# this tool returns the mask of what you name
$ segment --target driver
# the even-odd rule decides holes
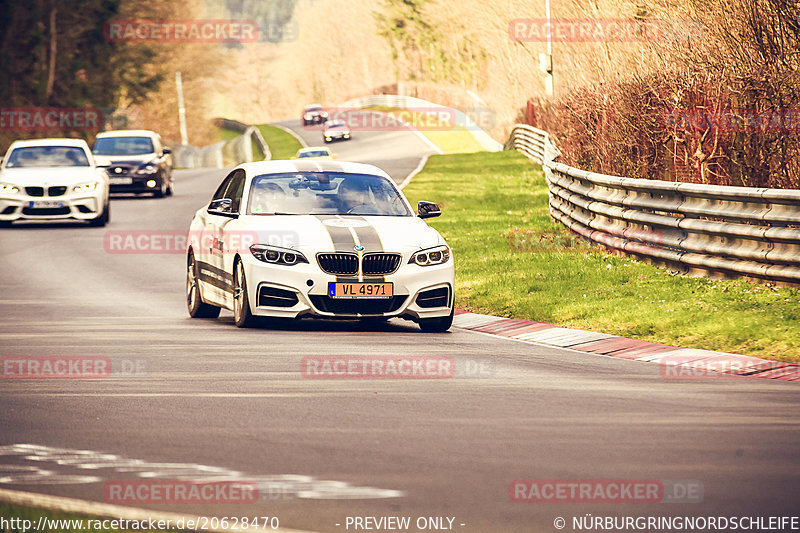
[[[370,203],[369,196],[369,191],[367,185],[362,181],[350,178],[343,180],[338,187],[337,196],[342,209],[346,213],[358,206],[363,205],[367,205]]]
[[[253,187],[251,204],[251,212],[255,214],[266,213],[272,213],[280,210],[279,207],[281,201],[285,199],[286,195],[285,191],[277,184],[262,179],[255,182]]]

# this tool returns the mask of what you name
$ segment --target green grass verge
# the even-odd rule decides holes
[[[272,160],[286,159],[290,159],[295,156],[297,152],[302,146],[294,136],[282,129],[271,125],[257,125],[272,153]]]
[[[435,156],[404,190],[414,206],[418,200],[433,200],[442,206],[443,216],[431,221],[452,246],[456,262],[456,306],[472,311],[545,322],[686,347],[725,351],[785,361],[800,361],[800,290],[740,280],[716,281],[672,275],[666,271],[625,256],[616,255],[578,241],[566,229],[549,219],[546,185],[542,169],[517,152],[484,153]]]
[[[422,134],[435,145],[439,147],[444,154],[467,153],[486,151],[469,131],[462,126],[454,126],[448,123],[432,124],[431,119],[424,114],[404,109],[381,106],[371,106],[366,108],[395,115],[410,123]]]

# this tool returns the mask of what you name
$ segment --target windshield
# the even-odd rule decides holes
[[[89,167],[90,163],[84,150],[78,147],[58,146],[35,146],[31,147],[23,147],[14,149],[9,156],[6,165],[7,168],[39,167]]]
[[[154,153],[154,147],[152,141],[149,137],[103,137],[96,140],[92,153],[99,155],[142,155]]]
[[[408,208],[401,194],[389,179],[375,175],[328,172],[298,172],[282,174],[273,174],[257,176],[252,180],[247,214],[265,215],[280,214],[304,215],[309,214],[350,214],[384,216],[409,216],[414,215]]]
[[[317,150],[311,151],[301,152],[298,156],[298,158],[321,157],[330,156],[329,152],[323,150]]]

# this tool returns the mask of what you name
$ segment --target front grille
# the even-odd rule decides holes
[[[68,187],[64,186],[51,186],[48,190],[48,195],[51,196],[59,196],[64,195]]]
[[[339,275],[354,275],[358,273],[358,255],[351,253],[324,253],[317,255],[318,264],[323,271],[330,274]],[[395,272],[398,268],[400,264],[401,258],[400,254],[390,253],[372,253],[364,255],[363,260],[362,269],[364,275],[383,275]]]
[[[298,303],[298,298],[295,292],[266,286],[259,289],[258,306],[279,307],[292,307]]]
[[[317,260],[320,267],[323,271],[329,274],[340,275],[355,275],[358,271],[358,259],[356,255],[351,253],[322,253],[317,255]]]
[[[421,292],[417,297],[416,302],[419,307],[424,308],[445,307],[449,305],[449,289],[446,287],[439,288]]]
[[[363,263],[362,267],[364,275],[382,275],[392,273],[398,269],[401,259],[400,254],[388,253],[376,253],[372,254],[368,254],[363,257]]]
[[[338,299],[320,295],[309,295],[314,306],[322,312],[332,313],[336,315],[347,315],[351,316],[360,315],[381,315],[387,313],[393,312],[400,308],[407,297],[403,295],[398,295],[391,298],[381,299]]]
[[[40,196],[38,197],[44,196],[44,189],[43,187],[35,186],[31,186],[29,187],[25,187],[25,192],[26,190],[27,195],[32,196]]]
[[[70,213],[69,207],[53,208],[38,208],[24,207],[21,212],[26,215],[52,216],[53,215],[65,215]]]

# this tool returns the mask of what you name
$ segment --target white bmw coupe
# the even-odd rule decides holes
[[[196,212],[189,231],[187,255],[187,302],[190,316],[197,318],[217,318],[221,308],[232,309],[237,327],[251,326],[259,317],[310,317],[377,320],[395,317],[416,321],[424,332],[443,332],[450,328],[453,318],[454,263],[450,249],[440,234],[422,219],[441,215],[437,204],[419,201],[417,215],[386,173],[374,166],[355,163],[292,160],[243,163],[227,175],[208,204]]]
[[[95,226],[105,226],[109,221],[109,181],[104,167],[108,167],[111,162],[101,157],[93,157],[86,142],[78,139],[58,138],[52,139],[20,140],[12,143],[0,164],[0,227],[7,227],[17,220],[37,220],[70,219],[84,220]]]

